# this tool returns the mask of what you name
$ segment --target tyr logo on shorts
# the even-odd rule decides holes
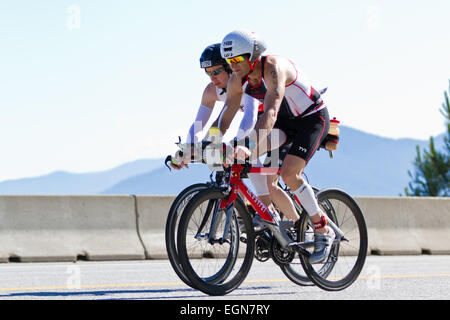
[[[306,153],[307,153],[308,150],[306,148],[299,146],[299,151]]]

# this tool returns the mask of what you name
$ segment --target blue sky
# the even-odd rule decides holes
[[[178,136],[186,134],[200,102],[200,98],[208,79],[199,67],[198,59],[205,46],[220,41],[229,32],[238,28],[252,29],[265,38],[269,47],[267,52],[287,56],[302,68],[317,87],[329,87],[325,98],[331,115],[338,117],[344,125],[386,137],[424,139],[444,132],[444,120],[439,110],[443,101],[443,92],[448,89],[450,76],[449,0],[419,1],[344,0],[338,1],[266,1],[229,3],[222,1],[105,1],[98,0],[62,1],[22,1],[2,0],[0,4],[0,180],[39,175],[58,170],[84,172],[108,169],[125,162],[143,158],[162,157],[175,151],[174,143]]]

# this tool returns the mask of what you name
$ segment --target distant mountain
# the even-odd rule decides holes
[[[338,187],[356,196],[397,196],[403,192],[409,181],[407,171],[412,169],[416,153],[416,144],[423,148],[428,146],[428,141],[409,139],[390,139],[362,132],[342,125],[338,150],[334,154],[334,158],[330,159],[328,152],[324,151],[317,152],[306,168],[305,172],[310,183],[320,188],[331,187]],[[208,181],[210,173],[206,165],[193,164],[189,170],[170,172],[165,168],[160,168],[148,173],[127,179],[104,191],[105,194],[120,194],[124,193],[139,194],[177,194],[185,187],[193,183]],[[435,138],[436,146],[442,147],[444,134]]]
[[[327,152],[318,152],[307,166],[306,172],[312,183],[320,188],[329,187],[338,187],[354,195],[361,196],[397,196],[404,193],[404,189],[410,180],[407,171],[413,169],[413,163],[416,156],[416,146],[419,145],[421,149],[428,148],[429,141],[409,139],[391,139],[369,134],[344,126],[341,131],[341,137],[338,150],[334,153],[334,158],[330,159]],[[437,148],[442,149],[444,134],[434,137]]]
[[[327,151],[318,151],[305,170],[309,183],[319,188],[332,187],[338,187],[356,196],[397,196],[403,192],[409,181],[407,171],[412,169],[416,153],[416,144],[423,148],[428,146],[428,140],[402,139],[391,139],[378,136],[347,127],[342,125],[338,150],[334,154],[334,158],[330,159]],[[51,174],[39,177],[11,180],[0,182],[0,194],[147,194],[176,195],[183,189],[193,183],[210,181],[210,171],[206,165],[192,164],[190,168],[179,171],[169,171],[163,164],[163,158],[160,159],[145,159],[127,163],[107,171],[78,174],[59,171]],[[437,148],[442,148],[444,134],[434,138]]]
[[[59,171],[43,176],[22,179],[8,180],[0,182],[0,194],[97,194],[127,178],[148,172],[162,165],[162,159],[146,159],[126,163],[110,170],[105,171],[79,174]]]
[[[210,181],[210,175],[211,173],[206,165],[197,164],[193,164],[188,166],[190,168],[177,171],[173,170],[169,171],[167,167],[162,167],[145,174],[134,176],[123,181],[102,192],[104,194],[147,194],[170,195],[175,195],[191,184]]]

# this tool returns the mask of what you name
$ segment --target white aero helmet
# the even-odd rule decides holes
[[[224,59],[238,56],[246,54],[250,54],[249,60],[252,62],[256,60],[267,48],[266,44],[256,33],[246,30],[235,30],[225,36],[221,44],[221,54]]]

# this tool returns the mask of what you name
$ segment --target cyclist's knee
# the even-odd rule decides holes
[[[292,189],[296,189],[301,185],[303,184],[303,180],[301,176],[301,172],[296,172],[296,171],[289,168],[282,168],[280,174],[281,177],[286,185]]]

